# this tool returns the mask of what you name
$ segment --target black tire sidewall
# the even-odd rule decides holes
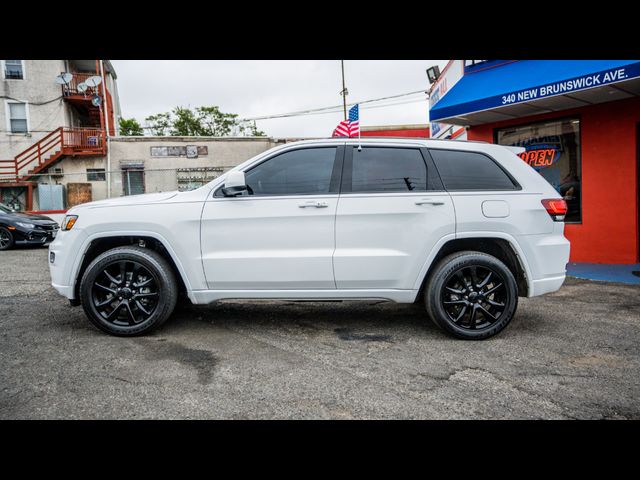
[[[101,330],[116,336],[135,336],[147,333],[161,325],[171,314],[175,306],[178,294],[176,281],[172,269],[162,257],[155,252],[136,247],[119,247],[99,255],[87,268],[82,278],[80,288],[80,297],[83,308],[90,321]],[[150,318],[138,325],[125,327],[113,324],[105,320],[95,309],[92,299],[92,286],[99,273],[109,264],[121,260],[128,260],[138,262],[150,271],[157,280],[159,292],[159,302]]]
[[[503,330],[510,322],[514,316],[517,308],[518,298],[517,283],[512,273],[505,264],[493,256],[478,252],[464,252],[446,257],[439,263],[432,275],[425,293],[425,302],[429,315],[438,326],[458,338],[472,340],[479,340],[491,337]],[[488,327],[478,330],[470,330],[457,326],[447,315],[440,300],[443,288],[447,279],[452,273],[461,268],[473,265],[486,266],[500,274],[504,280],[509,296],[508,303],[500,319]]]
[[[0,245],[0,251],[8,250],[13,247],[14,243],[14,239],[12,234],[8,229],[4,227],[0,227],[0,231],[5,232],[9,237],[9,244],[5,247],[1,247]]]

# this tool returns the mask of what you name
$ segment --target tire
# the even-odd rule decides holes
[[[12,234],[9,230],[4,227],[0,227],[0,251],[7,250],[11,248],[14,244],[14,239]]]
[[[465,251],[452,254],[442,259],[435,267],[426,285],[424,299],[427,312],[436,325],[457,338],[469,340],[477,340],[486,339],[495,335],[504,329],[512,319],[517,308],[518,294],[517,284],[513,274],[505,264],[495,257],[484,253],[472,251]]]
[[[173,271],[167,260],[154,250],[133,246],[126,246],[109,250],[96,257],[87,268],[83,275],[80,286],[80,298],[85,313],[91,322],[102,331],[117,336],[136,336],[146,334],[163,324],[174,310],[178,296],[178,284]]]

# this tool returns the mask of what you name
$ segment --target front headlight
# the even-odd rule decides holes
[[[78,217],[77,215],[67,215],[64,220],[62,224],[62,230],[67,231],[72,229],[76,222]]]
[[[35,225],[30,223],[19,222],[15,222],[15,224],[23,228],[28,229],[34,229],[35,227]]]

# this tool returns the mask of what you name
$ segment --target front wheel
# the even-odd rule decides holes
[[[173,270],[166,260],[158,253],[149,249],[131,246],[114,248],[103,253],[91,262],[84,274],[80,286],[80,295],[83,308],[90,321],[98,328],[110,334],[118,336],[131,336],[145,334],[156,328],[169,318],[175,307],[178,295],[178,286]]]
[[[13,245],[14,241],[13,236],[8,229],[4,227],[0,227],[0,251],[10,249]]]
[[[467,251],[452,254],[442,259],[434,269],[425,288],[425,305],[428,313],[436,325],[458,338],[476,340],[489,338],[503,330],[512,319],[516,311],[518,294],[517,284],[512,273],[505,264],[493,256],[479,252]]]

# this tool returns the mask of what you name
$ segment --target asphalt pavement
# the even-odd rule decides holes
[[[81,307],[72,307],[50,287],[46,248],[26,248],[0,253],[0,419],[15,419],[437,419],[640,419],[640,286],[598,282],[569,278],[559,292],[534,299],[521,298],[516,317],[499,336],[480,342],[458,341],[441,332],[427,317],[422,305],[401,305],[383,302],[223,302],[208,306],[180,306],[164,326],[149,336],[129,339],[111,337],[95,329],[85,317]]]

